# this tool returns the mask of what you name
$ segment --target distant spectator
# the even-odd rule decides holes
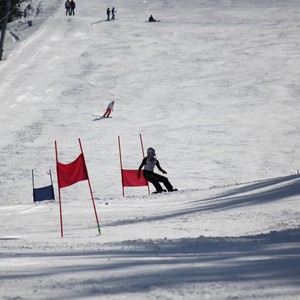
[[[68,0],[66,0],[65,5],[66,12],[66,16],[69,15],[70,15],[70,1]]]
[[[116,11],[114,7],[113,7],[111,12],[112,14],[112,19],[115,19],[115,13]]]
[[[75,13],[75,8],[76,6],[74,1],[72,0],[70,2],[70,15],[73,15],[74,17]]]
[[[110,19],[110,14],[111,12],[109,8],[107,8],[107,21],[111,20]]]
[[[152,14],[149,18],[149,22],[155,22],[157,21],[153,18]]]

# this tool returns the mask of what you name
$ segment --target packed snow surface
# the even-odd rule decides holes
[[[298,0],[154,0],[76,1],[76,16],[66,16],[63,0],[33,0],[31,14],[26,18],[9,24],[0,69],[0,172],[0,259],[0,300],[61,299],[150,300],[185,299],[300,299],[300,180],[299,139],[300,83],[300,4]],[[146,187],[125,188],[125,198],[122,194],[118,136],[121,142],[123,169],[137,169],[143,157],[140,140],[141,133],[144,148],[153,147],[170,181],[180,191],[150,196]],[[78,137],[82,145],[101,229],[99,236],[88,181],[83,181],[61,190],[63,237],[60,219],[56,167],[55,140],[57,144],[59,162],[66,163],[73,162],[80,153]],[[32,168],[35,175],[35,186],[42,187],[50,184],[49,169],[52,173],[56,200],[34,204],[32,198]],[[112,99],[115,103],[112,118],[97,120]],[[117,9],[116,20],[106,22],[106,9],[113,6]],[[160,22],[148,23],[151,14]]]

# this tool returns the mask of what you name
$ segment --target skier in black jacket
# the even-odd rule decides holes
[[[138,170],[138,178],[140,178],[142,169],[144,166],[143,172],[144,178],[148,181],[152,183],[156,189],[156,193],[160,193],[164,191],[160,183],[161,182],[165,185],[166,189],[170,192],[175,191],[178,189],[174,189],[167,177],[165,177],[156,173],[154,173],[154,167],[156,166],[163,174],[167,174],[167,172],[161,168],[159,162],[156,158],[155,150],[152,148],[148,148],[147,153],[147,155],[143,160]]]

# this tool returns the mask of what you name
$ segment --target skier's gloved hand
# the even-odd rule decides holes
[[[141,177],[141,173],[139,171],[137,174],[137,178],[140,179]]]
[[[162,172],[163,174],[167,174],[167,173],[164,169]]]

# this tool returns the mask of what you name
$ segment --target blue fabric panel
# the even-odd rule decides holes
[[[55,200],[54,193],[53,185],[49,185],[51,186],[48,186],[40,188],[35,188],[33,191],[34,198],[34,202],[38,201],[49,200]]]

